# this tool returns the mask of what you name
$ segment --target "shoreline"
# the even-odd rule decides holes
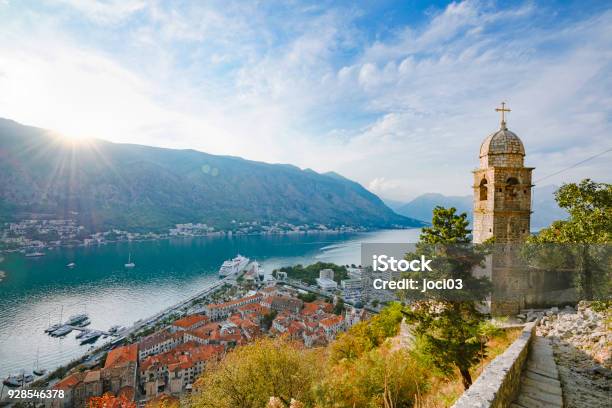
[[[75,244],[48,245],[42,246],[26,246],[13,249],[4,249],[0,250],[0,254],[5,254],[24,253],[29,249],[44,250],[48,251],[58,249],[96,247],[103,246],[109,244],[137,242],[152,242],[176,239],[202,238],[206,237],[215,238],[226,238],[240,236],[277,236],[298,235],[321,234],[347,234],[351,233],[356,234],[384,230],[407,229],[421,228],[419,227],[404,227],[402,228],[377,228],[357,230],[319,230],[297,231],[254,233],[239,233],[223,232],[206,234],[161,236],[157,238],[146,238],[130,239],[110,240],[88,244],[83,243]]]
[[[234,276],[229,276],[219,280],[211,284],[194,295],[192,295],[148,317],[144,317],[138,320],[131,326],[122,331],[120,335],[110,340],[89,351],[85,351],[82,355],[51,369],[44,375],[37,378],[32,382],[22,387],[14,388],[10,388],[1,384],[0,403],[5,402],[4,397],[8,389],[48,388],[61,379],[49,378],[59,370],[64,369],[71,369],[79,365],[87,362],[98,363],[100,358],[111,349],[125,341],[130,336],[137,333],[141,330],[153,327],[162,320],[179,311],[185,307],[189,307],[194,301],[208,300],[207,298],[239,278],[245,272],[243,271]],[[49,381],[48,385],[43,385]]]

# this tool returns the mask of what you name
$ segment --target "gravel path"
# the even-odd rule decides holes
[[[594,311],[589,302],[580,302],[576,310],[567,306],[564,310],[553,308],[546,312],[540,325],[537,329],[537,333],[551,342],[563,391],[563,396],[566,408],[612,408],[612,359],[611,355],[612,333],[610,326],[610,319],[612,311]]]
[[[612,371],[598,364],[587,354],[564,342],[556,342],[553,347],[563,389],[566,408],[608,408],[612,407],[612,395],[611,393]]]

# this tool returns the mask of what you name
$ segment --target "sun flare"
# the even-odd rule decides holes
[[[72,145],[84,145],[89,144],[92,139],[89,137],[76,133],[54,133],[53,135],[61,142],[65,144]]]

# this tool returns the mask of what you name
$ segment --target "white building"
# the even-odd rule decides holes
[[[331,269],[323,269],[319,271],[319,278],[324,279],[324,278],[332,280],[334,279],[334,271]]]
[[[341,280],[341,287],[343,291],[343,296],[346,301],[353,303],[357,302],[362,300],[363,290],[362,285],[362,280],[360,279],[350,278],[352,279]]]
[[[347,270],[348,274],[351,279],[361,279],[362,277],[363,272],[363,268],[357,268],[349,267],[351,268],[347,268]]]
[[[316,281],[318,286],[324,291],[328,291],[330,292],[336,290],[338,285],[337,284],[334,280],[326,278],[317,278]]]
[[[331,269],[322,269],[319,273],[319,278],[316,279],[317,285],[324,291],[333,291],[337,289],[337,283],[333,280],[334,276],[334,271]]]

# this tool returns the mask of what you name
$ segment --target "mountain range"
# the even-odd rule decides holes
[[[417,197],[408,203],[403,203],[396,201],[385,201],[389,207],[400,214],[427,222],[431,222],[432,212],[433,208],[438,205],[445,207],[455,207],[459,213],[466,212],[470,221],[472,220],[473,197],[471,195],[461,196],[447,196],[437,193],[427,193]],[[532,206],[531,229],[536,230],[549,226],[553,221],[567,218],[567,213],[558,206],[554,198],[554,193],[559,187],[551,184],[540,187],[535,187],[532,192]]]
[[[37,216],[77,218],[81,223],[95,230],[122,228],[133,230],[162,230],[179,223],[200,222],[220,228],[239,222],[313,224],[358,226],[376,228],[422,226],[424,222],[394,213],[381,199],[358,184],[335,173],[320,174],[310,169],[303,170],[292,165],[263,163],[235,157],[213,155],[193,150],[178,150],[94,140],[83,143],[70,143],[46,130],[22,125],[10,120],[0,119],[0,220],[14,220]]]

